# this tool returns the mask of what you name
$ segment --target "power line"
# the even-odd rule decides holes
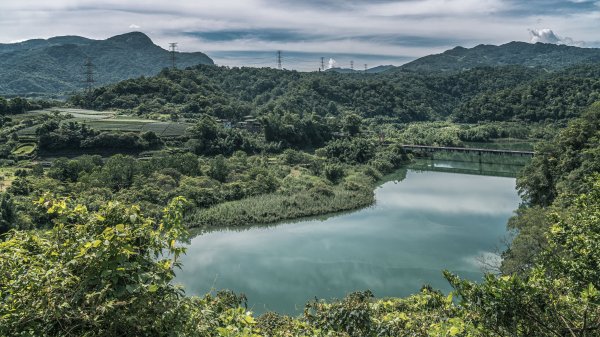
[[[171,42],[173,43],[169,43],[169,47],[171,58],[172,68],[175,69],[176,67],[176,50],[178,43],[176,42]]]

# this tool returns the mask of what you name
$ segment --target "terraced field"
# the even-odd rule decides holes
[[[33,153],[35,151],[36,145],[35,143],[25,143],[20,145],[12,152],[12,153],[16,155],[29,155]]]
[[[185,123],[169,122],[138,118],[131,116],[119,115],[115,112],[109,111],[98,111],[79,109],[59,108],[61,109],[53,109],[34,111],[21,115],[20,118],[25,119],[29,116],[30,118],[36,115],[43,114],[58,113],[73,116],[65,121],[73,121],[86,124],[92,128],[101,131],[141,132],[152,131],[162,137],[171,137],[183,135],[185,131],[190,125]],[[35,135],[36,126],[32,126],[19,131],[19,136],[30,136]]]

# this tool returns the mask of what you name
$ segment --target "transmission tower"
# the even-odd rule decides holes
[[[87,101],[88,106],[91,106],[92,95],[93,91],[93,86],[95,82],[94,77],[94,70],[95,66],[92,62],[90,57],[87,57],[85,62],[84,65],[84,74],[85,78],[84,82],[85,86],[85,94]]]
[[[90,58],[88,57],[85,62],[84,65],[85,69],[84,70],[86,89],[86,91],[90,93],[93,88],[93,85],[95,81],[94,78],[94,67],[95,67]]]
[[[172,69],[175,69],[176,67],[176,54],[177,42],[172,42],[174,43],[169,43],[169,48],[171,57]]]
[[[280,70],[282,70],[282,53],[279,49],[279,51],[277,51],[277,68]]]
[[[350,69],[353,70],[354,70],[354,62],[352,59],[350,62]]]
[[[324,57],[321,57],[321,69],[324,70],[325,70],[325,66]]]

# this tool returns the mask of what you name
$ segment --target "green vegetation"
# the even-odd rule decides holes
[[[46,100],[30,100],[20,97],[16,97],[9,99],[0,96],[0,116],[10,115],[23,114],[29,111],[34,110],[48,108],[58,103]]]
[[[34,143],[23,143],[25,144],[20,144],[16,149],[11,152],[17,156],[22,155],[28,155],[32,154],[35,150],[36,148],[36,144]]]
[[[531,162],[523,171],[517,182],[517,186],[527,204],[518,211],[518,216],[509,221],[509,229],[514,230],[517,234],[511,246],[504,254],[504,259],[502,268],[505,273],[529,273],[533,260],[539,251],[543,250],[548,244],[546,237],[550,224],[549,220],[553,218],[555,213],[561,213],[564,208],[572,205],[577,195],[590,192],[594,185],[594,175],[600,174],[600,103],[595,103],[581,117],[571,122],[565,129],[561,130],[553,140],[541,143],[536,146],[536,154]]]
[[[295,174],[299,171],[292,171],[282,182],[282,188],[276,193],[269,194],[233,201],[218,204],[207,209],[200,209],[193,212],[186,220],[189,226],[205,228],[245,226],[255,224],[273,223],[283,220],[325,214],[337,211],[351,210],[367,206],[374,202],[373,187],[373,178],[362,175],[348,177],[342,184],[335,186],[321,178],[313,176],[309,173],[301,174]]]
[[[141,204],[148,215],[158,216],[169,200],[177,196],[183,196],[189,200],[189,210],[186,215],[186,224],[196,227],[241,226],[251,223],[264,223],[363,207],[373,203],[373,186],[379,177],[396,169],[409,160],[402,150],[392,146],[377,151],[369,162],[340,164],[335,158],[329,159],[292,150],[288,150],[279,155],[268,158],[261,155],[249,155],[239,150],[228,158],[218,156],[213,158],[199,157],[191,153],[174,153],[159,152],[142,160],[122,155],[116,155],[104,160],[99,156],[85,155],[75,159],[59,158],[54,161],[51,168],[45,170],[38,165],[31,170],[23,170],[7,190],[12,194],[19,208],[20,221],[14,227],[19,228],[46,227],[50,225],[47,219],[39,214],[39,210],[28,205],[30,200],[42,197],[46,191],[51,191],[56,196],[69,196],[92,209],[96,209],[109,200]]]
[[[61,122],[76,122],[87,126],[98,131],[117,132],[132,132],[139,133],[152,131],[159,136],[164,137],[173,137],[182,136],[190,125],[186,123],[151,119],[125,115],[118,115],[114,112],[108,111],[99,111],[65,108],[51,108],[53,109],[38,110],[22,115],[14,116],[13,119],[25,119],[43,116],[47,118],[53,116],[60,117]],[[36,124],[23,129],[19,130],[18,135],[23,136],[34,136],[40,124]]]
[[[184,70],[163,70],[157,77],[132,79],[95,89],[90,98],[75,94],[67,104],[107,111],[54,109],[35,111],[53,104],[20,99],[0,100],[0,233],[0,335],[41,336],[424,336],[595,336],[600,329],[600,165],[600,107],[599,64],[586,64],[594,55],[547,65],[552,71],[518,65],[443,72],[390,71],[378,74],[303,73],[263,69],[198,66]],[[400,144],[468,146],[493,146],[514,142],[524,146],[535,142],[536,155],[517,180],[525,202],[508,225],[515,237],[503,255],[501,270],[478,284],[444,272],[454,291],[447,295],[425,286],[420,293],[406,298],[376,299],[366,290],[337,301],[311,301],[299,318],[269,313],[256,318],[244,308],[244,297],[225,292],[200,298],[188,297],[171,282],[184,250],[178,243],[188,239],[187,226],[204,230],[271,222],[362,207],[373,203],[373,189],[379,180],[411,160]],[[549,57],[569,55],[577,49],[534,45]],[[138,34],[110,39],[113,46],[148,43]],[[473,58],[467,55],[461,67],[471,68]],[[445,68],[443,59],[427,69]],[[477,47],[470,52],[487,52],[488,47]],[[49,88],[68,88],[49,81]],[[82,48],[93,43],[76,39]],[[465,51],[457,49],[443,57]]]
[[[94,109],[120,109],[136,116],[167,115],[194,118],[206,114],[237,123],[250,115],[270,126],[269,120],[291,121],[295,118],[304,124],[311,114],[316,118],[334,118],[352,113],[366,119],[374,119],[379,124],[386,122],[405,122],[450,119],[460,122],[503,121],[559,121],[577,116],[589,105],[600,98],[599,65],[579,65],[549,73],[541,69],[510,66],[491,68],[478,68],[456,73],[430,73],[397,72],[374,74],[304,73],[266,69],[199,66],[185,70],[165,70],[155,77],[129,80],[94,90],[91,101],[86,97],[75,95],[70,102],[81,107],[89,103]],[[273,129],[277,132],[287,132],[283,130]]]
[[[14,44],[4,44],[0,46],[0,93],[13,95],[46,96],[66,93],[84,88],[84,75],[82,69],[89,56],[94,66],[94,80],[100,84],[113,83],[124,79],[155,75],[162,69],[170,66],[170,56],[168,51],[156,45],[144,33],[135,32],[112,37],[105,40],[93,40],[75,36],[56,37],[46,40],[36,39]],[[177,52],[177,64],[183,68],[200,64],[213,64],[212,60],[203,53],[189,53]]]
[[[302,317],[294,318],[268,313],[256,319],[241,307],[243,299],[226,293],[204,298],[185,297],[171,282],[174,268],[178,267],[177,258],[184,250],[175,243],[187,236],[181,214],[183,200],[175,199],[165,211],[163,221],[158,226],[141,214],[139,208],[126,208],[118,204],[110,204],[91,214],[82,206],[70,206],[68,200],[39,200],[55,224],[50,231],[12,231],[0,245],[0,290],[6,297],[0,304],[0,332],[6,335],[35,336],[41,334],[63,336],[75,335],[100,336],[128,334],[162,336],[394,336],[402,335],[433,336],[558,336],[562,335],[591,336],[596,333],[600,319],[599,262],[600,178],[595,178],[589,192],[576,198],[570,206],[552,216],[547,247],[536,257],[528,276],[507,275],[499,277],[490,275],[480,284],[461,280],[446,271],[446,276],[455,289],[454,295],[445,295],[426,287],[418,294],[404,299],[375,300],[370,292],[350,294],[346,299],[329,303],[320,301],[309,302]]]
[[[539,43],[533,44],[522,42],[511,42],[500,46],[488,45],[479,45],[473,48],[456,47],[441,54],[425,56],[402,66],[398,68],[404,71],[427,72],[455,72],[478,67],[490,66],[519,65],[527,67],[541,67],[548,70],[560,70],[577,64],[594,63],[600,60],[600,50],[592,48],[582,48],[571,46]]]
[[[12,167],[0,167],[0,192],[4,192],[8,190],[12,183],[15,179],[16,178],[15,174],[17,170],[16,168]]]

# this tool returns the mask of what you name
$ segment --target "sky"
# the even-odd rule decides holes
[[[481,44],[501,44],[513,41],[556,43],[600,48],[600,0],[332,0],[149,0],[141,1],[119,0],[0,0],[0,43],[9,43],[35,38],[46,38],[62,35],[76,35],[99,39],[133,31],[143,31],[157,44],[166,49],[169,42],[178,42],[180,51],[202,51],[214,59],[217,64],[231,66],[276,67],[276,50],[282,50],[283,68],[305,71],[318,70],[323,56],[327,67],[330,59],[336,66],[348,68],[353,60],[355,69],[391,64],[399,65],[419,57],[444,51],[456,46],[471,47]]]

